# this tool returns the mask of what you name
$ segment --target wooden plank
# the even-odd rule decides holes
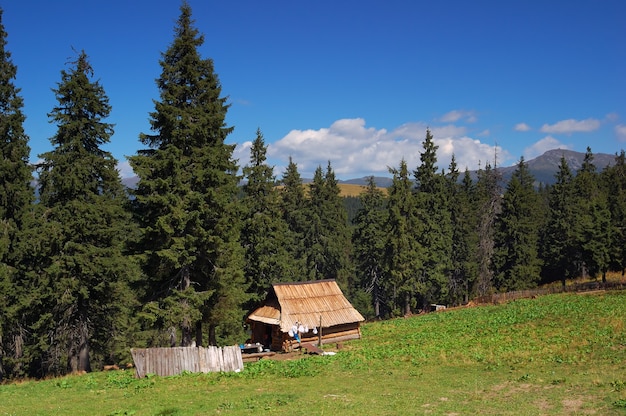
[[[131,349],[131,356],[132,356],[135,369],[135,376],[138,378],[143,378],[145,375],[145,349]]]

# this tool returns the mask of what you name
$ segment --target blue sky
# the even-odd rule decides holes
[[[230,105],[226,123],[236,128],[227,141],[237,144],[235,156],[243,167],[249,160],[249,146],[259,127],[269,145],[268,155],[278,177],[291,155],[303,177],[310,177],[317,166],[331,163],[338,178],[345,179],[373,175],[389,176],[387,167],[397,167],[403,158],[413,170],[418,164],[426,127],[430,127],[438,147],[439,168],[447,168],[453,152],[460,168],[474,169],[497,156],[497,164],[510,167],[523,155],[527,160],[555,148],[613,154],[626,147],[626,4],[623,0],[429,1],[392,0],[242,1],[189,0],[197,27],[206,38],[200,54],[212,60]],[[107,148],[119,159],[122,176],[132,176],[125,159],[142,148],[137,135],[149,131],[148,113],[154,109],[152,99],[159,99],[155,81],[160,74],[158,59],[171,43],[181,2],[174,0],[110,0],[105,2],[77,0],[0,0],[9,49],[18,68],[17,84],[25,101],[26,127],[32,151],[31,160],[51,148],[49,139],[57,131],[46,116],[56,103],[52,90],[60,80],[60,72],[75,55],[74,50],[85,50],[113,108],[109,122],[115,124],[115,133]]]

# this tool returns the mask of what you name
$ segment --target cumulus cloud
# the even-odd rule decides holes
[[[252,141],[245,141],[245,142],[237,144],[233,153],[233,158],[237,160],[241,168],[242,167],[248,165],[250,160],[250,149],[252,145]]]
[[[330,161],[336,175],[343,179],[372,175],[389,176],[388,167],[398,167],[403,158],[411,169],[416,168],[420,162],[420,155],[423,150],[422,143],[426,134],[427,124],[420,122],[402,124],[391,131],[366,126],[365,120],[361,118],[336,120],[330,127],[316,130],[292,130],[285,137],[268,146],[268,158],[277,161],[277,175],[280,176],[290,156],[297,165],[300,173],[303,177],[310,177],[318,165],[323,167]],[[435,144],[440,147],[437,152],[439,169],[447,169],[453,153],[460,170],[476,168],[487,161],[492,161],[497,152],[499,161],[511,156],[500,150],[496,151],[493,146],[467,136],[466,128],[452,125],[431,127]]]
[[[553,149],[570,149],[570,146],[563,144],[558,140],[551,136],[546,136],[546,137],[536,142],[532,145],[524,149],[524,159],[529,160],[541,155],[547,151]]]
[[[531,127],[527,124],[522,122],[515,125],[514,130],[517,131],[523,132],[530,131],[531,129]]]
[[[464,120],[469,123],[473,123],[478,120],[475,111],[459,110],[454,110],[447,113],[440,117],[438,121],[446,123],[451,123],[456,122],[460,120]]]
[[[626,141],[626,125],[618,124],[620,125],[616,125],[614,129],[618,140],[621,141]]]
[[[584,120],[580,120],[571,119],[563,120],[551,125],[545,124],[541,127],[541,131],[545,133],[558,134],[568,134],[578,132],[589,132],[597,130],[600,126],[600,120],[589,118]]]
[[[128,161],[124,161],[122,162],[118,162],[117,167],[117,169],[119,173],[121,178],[129,178],[135,176],[135,174],[133,170]]]

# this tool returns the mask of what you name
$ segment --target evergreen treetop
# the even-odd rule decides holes
[[[191,6],[184,1],[180,8],[181,12],[174,31],[174,39],[171,45],[162,55],[160,62],[162,73],[156,82],[160,93],[160,100],[155,102],[155,111],[150,113],[151,130],[156,134],[140,134],[140,141],[152,148],[164,148],[171,144],[182,151],[186,157],[193,148],[200,148],[206,145],[213,146],[221,145],[234,128],[226,126],[226,114],[228,109],[227,98],[221,96],[221,86],[211,58],[203,59],[197,49],[204,44],[204,37],[193,25]]]

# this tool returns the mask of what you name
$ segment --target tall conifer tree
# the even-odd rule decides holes
[[[424,291],[421,295],[422,307],[434,302],[448,302],[448,287],[452,265],[452,227],[449,206],[449,195],[447,191],[445,178],[443,174],[438,173],[437,160],[437,146],[431,133],[428,129],[423,144],[423,151],[420,155],[420,164],[414,172],[415,186],[416,213],[421,227],[420,233],[415,235],[423,250],[422,268],[419,273],[424,284]]]
[[[615,158],[615,165],[606,169],[603,173],[603,177],[604,189],[608,196],[608,204],[611,215],[612,238],[611,240],[610,261],[611,267],[615,270],[621,270],[623,276],[626,272],[626,153],[623,149]]]
[[[600,177],[593,162],[594,158],[590,148],[588,146],[583,163],[574,180],[574,189],[576,198],[575,211],[576,238],[581,261],[581,270],[582,274],[589,273],[595,277],[601,274],[604,281],[610,260],[610,250],[613,230],[610,223],[610,213],[607,203],[607,195],[600,183]]]
[[[541,251],[544,262],[544,273],[546,280],[561,280],[564,286],[567,280],[576,277],[579,271],[579,265],[581,261],[580,255],[577,249],[575,225],[575,197],[573,183],[573,176],[565,157],[561,157],[558,171],[556,175],[556,182],[549,191],[549,204],[548,220],[541,239]]]
[[[24,343],[23,335],[26,330],[18,305],[20,298],[28,297],[29,293],[23,293],[23,285],[18,284],[19,274],[18,267],[23,266],[17,244],[25,224],[27,213],[33,201],[34,193],[31,186],[32,172],[29,162],[30,149],[28,145],[28,137],[24,131],[23,124],[26,118],[22,112],[23,102],[20,91],[14,84],[18,69],[11,60],[11,54],[7,49],[7,34],[2,23],[3,11],[0,7],[0,183],[0,258],[0,321],[0,381],[4,376],[5,370],[10,376],[15,373],[22,355],[20,346]]]
[[[282,217],[287,224],[288,232],[286,242],[286,249],[289,256],[293,261],[294,270],[291,274],[293,281],[301,281],[309,279],[306,267],[306,252],[304,244],[304,238],[306,226],[307,203],[304,186],[300,175],[298,171],[297,164],[289,156],[289,162],[281,180],[282,188],[280,192],[280,207],[282,211]]]
[[[378,317],[382,316],[381,306],[384,305],[382,285],[384,270],[385,225],[387,221],[386,200],[383,191],[378,188],[373,177],[369,177],[366,188],[360,195],[362,206],[358,211],[354,221],[353,241],[355,262],[358,284],[358,291],[363,291],[370,296],[368,309],[373,306],[373,316]]]
[[[410,314],[416,303],[416,297],[425,291],[424,283],[419,273],[422,268],[423,251],[416,238],[422,231],[421,226],[416,219],[415,199],[412,190],[412,186],[406,161],[402,160],[399,168],[390,168],[390,172],[393,176],[392,186],[389,188],[387,226],[386,224],[387,236],[385,243],[385,266],[386,276],[384,283],[386,297],[389,301],[389,306],[394,315]]]
[[[541,262],[538,253],[538,247],[540,227],[540,218],[545,217],[540,210],[542,206],[539,202],[539,198],[534,188],[534,180],[522,156],[507,186],[502,203],[502,209],[496,220],[494,263],[494,284],[498,290],[519,290],[528,289],[536,286],[540,279]]]
[[[475,256],[477,244],[476,221],[476,206],[472,203],[472,199],[475,194],[474,189],[474,183],[467,168],[464,173],[462,183],[458,183],[458,173],[454,156],[453,156],[447,177],[450,201],[449,206],[452,228],[452,239],[451,270],[449,284],[449,300],[453,304],[467,303],[476,281],[476,267]]]
[[[229,106],[221,95],[221,87],[212,60],[201,58],[198,50],[205,40],[193,25],[191,7],[184,1],[174,32],[174,40],[160,60],[162,72],[157,81],[160,97],[150,115],[152,134],[140,134],[140,140],[147,147],[129,160],[139,179],[135,195],[136,214],[142,228],[140,248],[144,270],[149,279],[146,294],[147,312],[157,327],[170,331],[170,344],[191,345],[194,331],[197,345],[203,345],[203,325],[207,331],[209,344],[235,341],[240,334],[244,312],[242,306],[247,299],[243,270],[243,252],[240,242],[241,213],[237,203],[238,167],[232,155],[235,146],[224,143],[233,128],[226,126],[226,114]]]
[[[501,209],[501,186],[500,184],[501,176],[495,167],[492,168],[491,164],[487,163],[484,169],[479,169],[478,174],[478,180],[476,186],[476,197],[475,201],[478,211],[477,232],[478,242],[476,254],[476,258],[478,269],[477,284],[476,289],[479,296],[487,294],[493,288],[493,270],[492,263],[495,245],[494,237],[495,227],[495,221]]]
[[[307,254],[307,268],[311,280],[326,279],[336,279],[342,288],[347,291],[351,283],[353,267],[351,261],[351,235],[347,219],[347,213],[340,194],[340,189],[329,161],[325,174],[320,165],[316,170],[310,189],[310,197],[308,201],[306,228],[304,237]]]
[[[54,90],[58,103],[48,115],[57,126],[57,132],[50,140],[55,149],[41,155],[39,182],[41,205],[46,208],[41,238],[46,249],[40,254],[45,258],[41,284],[48,284],[50,288],[40,307],[46,311],[35,326],[47,331],[49,350],[44,362],[49,371],[56,372],[90,370],[91,358],[94,352],[100,361],[109,357],[111,336],[116,325],[124,293],[122,277],[133,273],[133,266],[124,254],[125,240],[130,230],[130,218],[125,209],[127,197],[116,167],[118,161],[101,147],[109,142],[113,132],[112,125],[103,121],[110,115],[111,107],[104,90],[98,81],[91,81],[93,70],[85,53],[81,52],[70,71],[61,70],[61,81]]]
[[[266,156],[267,148],[262,134],[259,128],[255,139],[252,144],[249,164],[243,168],[243,173],[247,181],[243,187],[244,195],[243,201],[245,209],[245,215],[242,232],[242,243],[246,252],[245,268],[246,276],[253,297],[252,301],[257,302],[265,297],[271,284],[282,281],[294,281],[296,272],[293,260],[287,250],[288,228],[280,210],[278,190],[275,185],[275,177],[273,173],[273,167],[267,164]]]

